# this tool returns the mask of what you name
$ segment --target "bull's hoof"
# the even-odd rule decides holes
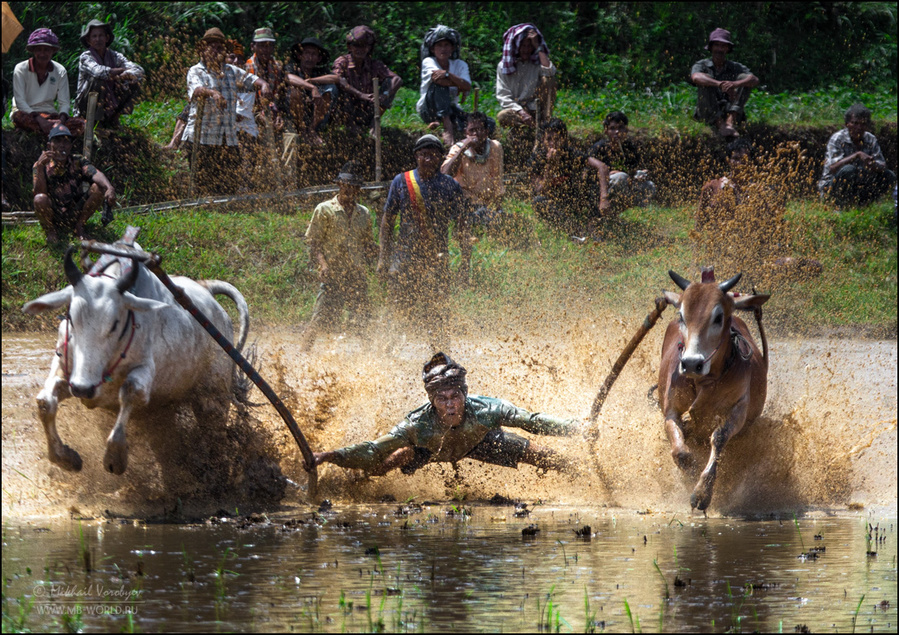
[[[694,461],[693,454],[685,448],[681,448],[680,450],[672,450],[672,456],[677,466],[684,471],[690,470],[694,465]]]
[[[104,458],[104,466],[107,471],[116,475],[121,475],[126,471],[127,465],[127,445],[123,444],[113,444],[109,443]]]
[[[83,463],[79,453],[66,445],[63,445],[59,453],[50,452],[49,455],[50,462],[67,471],[76,472],[81,471]]]
[[[713,482],[704,482],[706,479],[700,479],[700,481],[694,489],[690,498],[691,508],[700,510],[704,512],[709,506],[711,502],[713,491]]]

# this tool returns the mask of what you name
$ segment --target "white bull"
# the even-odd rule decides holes
[[[127,466],[128,454],[125,427],[133,411],[173,402],[188,401],[199,421],[203,416],[226,414],[236,373],[234,363],[188,312],[178,305],[170,291],[137,260],[129,274],[116,278],[84,275],[73,262],[71,247],[64,260],[66,276],[71,285],[28,302],[22,309],[31,315],[68,306],[67,317],[60,323],[57,347],[48,378],[37,397],[38,412],[45,429],[50,461],[66,470],[79,471],[83,465],[80,454],[62,442],[55,427],[59,402],[74,395],[88,408],[101,408],[119,414],[107,441],[103,467],[115,474],[122,474]],[[233,299],[239,312],[240,328],[235,347],[239,352],[246,340],[249,324],[248,307],[241,293],[229,283],[213,280],[198,282],[178,275],[172,279],[229,341],[233,341],[232,320],[212,295],[220,293]]]

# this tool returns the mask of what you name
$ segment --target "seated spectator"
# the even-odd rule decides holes
[[[284,127],[284,118],[289,112],[289,97],[287,81],[283,65],[273,58],[276,40],[271,28],[260,28],[255,30],[252,46],[253,54],[245,63],[245,70],[249,73],[257,76],[268,84],[274,96],[271,100],[265,99],[257,88],[257,98],[253,105],[253,111],[256,118],[257,125],[267,127],[270,116],[273,123],[273,131],[280,133]]]
[[[734,126],[745,120],[744,107],[750,95],[751,89],[759,84],[759,79],[745,66],[737,62],[725,59],[734,46],[730,39],[730,32],[724,29],[718,28],[711,33],[705,48],[712,52],[712,57],[695,62],[691,70],[691,80],[698,88],[698,97],[694,117],[698,121],[703,121],[716,128],[721,137],[732,137],[739,136]]]
[[[505,190],[503,182],[503,148],[499,142],[489,138],[488,127],[488,117],[482,112],[475,112],[468,115],[464,139],[452,146],[441,168],[442,173],[452,176],[460,185],[464,194],[473,206],[472,219],[473,224],[490,225],[502,215],[502,201]]]
[[[237,105],[240,93],[254,91],[257,87],[266,99],[272,99],[272,92],[267,82],[237,66],[225,63],[225,37],[219,28],[211,28],[204,34],[199,46],[200,62],[189,69],[187,77],[188,94],[191,104],[189,118],[181,141],[194,141],[195,128],[199,127],[199,149],[196,157],[191,150],[191,164],[195,163],[196,179],[201,189],[211,193],[231,193],[239,187],[241,176],[240,166],[241,162],[238,146]],[[203,102],[202,116],[198,119],[198,105]]]
[[[459,106],[459,97],[460,93],[465,97],[471,89],[471,81],[467,63],[459,58],[459,51],[461,39],[459,33],[455,30],[443,25],[438,25],[428,31],[421,47],[421,55],[422,59],[420,97],[416,107],[418,114],[426,124],[443,124],[443,141],[448,145],[453,145],[456,132],[461,133],[465,127],[466,116]]]
[[[88,96],[93,91],[98,93],[96,121],[101,127],[118,127],[120,114],[131,114],[144,77],[143,68],[127,59],[124,55],[108,48],[114,40],[112,26],[99,20],[92,20],[82,29],[81,42],[88,49],[82,53],[79,59],[79,72],[76,96],[76,108],[80,115],[87,117]]]
[[[609,200],[610,206],[619,211],[636,205],[645,206],[655,194],[655,184],[649,180],[648,170],[642,169],[642,161],[639,149],[628,137],[628,117],[618,110],[607,114],[603,124],[606,138],[598,141],[590,148],[589,155],[599,160],[603,166],[600,172],[600,196]]]
[[[598,173],[601,168],[601,162],[575,150],[570,146],[567,127],[560,119],[552,118],[543,127],[543,142],[531,156],[527,165],[533,188],[535,210],[539,216],[567,233],[588,233],[596,229],[600,220],[611,217],[607,207],[597,206]]]
[[[751,179],[749,175],[753,151],[752,144],[744,139],[737,139],[727,145],[725,151],[729,168],[725,175],[717,179],[711,180],[704,184],[701,190],[695,225],[696,232],[709,232],[720,233],[721,227],[728,227],[735,219],[737,206],[743,203],[747,188],[759,179]]]
[[[105,200],[110,210],[116,200],[115,191],[108,179],[82,155],[73,154],[72,134],[66,126],[57,123],[49,133],[47,148],[40,156],[33,166],[34,211],[49,243],[58,241],[61,233],[73,232],[80,238],[86,238],[85,224]]]
[[[375,32],[365,25],[354,27],[346,36],[349,53],[336,59],[332,71],[338,78],[340,89],[337,111],[344,124],[351,130],[368,129],[372,127],[374,119],[374,105],[373,80],[376,76],[379,80],[379,103],[382,113],[389,109],[396,94],[402,83],[402,79],[392,71],[381,61],[373,59],[371,55],[376,41]]]
[[[286,65],[287,79],[290,89],[290,106],[298,133],[305,133],[310,142],[316,145],[324,144],[320,133],[329,120],[332,108],[337,101],[339,77],[328,70],[329,53],[319,39],[308,37],[292,48],[290,61]]]
[[[539,30],[533,24],[519,24],[508,29],[504,34],[502,58],[497,68],[495,93],[501,109],[497,116],[497,122],[504,127],[524,125],[534,127],[538,101],[541,121],[551,118],[556,96],[556,69],[549,57],[548,48]]]
[[[847,205],[864,206],[870,204],[888,192],[896,183],[896,174],[887,168],[883,153],[875,136],[868,130],[871,123],[871,111],[858,102],[847,110],[844,117],[845,128],[833,134],[828,141],[823,172],[818,187],[822,197],[831,197],[840,208]]]
[[[13,75],[13,83],[12,120],[16,128],[38,133],[47,136],[56,123],[61,123],[76,135],[83,133],[85,123],[83,119],[69,117],[70,103],[70,96],[67,72],[62,65],[52,60],[53,56],[60,48],[57,36],[49,28],[39,28],[31,34],[26,45],[27,50],[32,53],[32,57],[16,65]]]

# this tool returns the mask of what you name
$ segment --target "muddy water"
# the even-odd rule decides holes
[[[688,500],[696,475],[682,475],[670,460],[657,406],[649,403],[663,328],[649,334],[615,385],[601,415],[597,455],[582,438],[540,440],[579,462],[579,474],[541,474],[526,465],[516,471],[471,463],[428,466],[413,475],[366,479],[330,465],[321,470],[320,494],[334,501],[336,514],[314,517],[306,500],[299,454],[276,414],[266,405],[233,412],[229,422],[197,422],[178,409],[136,418],[128,430],[132,461],[121,478],[103,472],[100,460],[113,417],[68,401],[60,408],[59,427],[63,439],[83,454],[84,470],[72,475],[49,465],[33,399],[44,379],[54,340],[49,334],[12,334],[3,337],[3,566],[8,583],[4,616],[19,615],[17,604],[59,587],[141,590],[135,623],[144,630],[206,630],[214,620],[225,630],[371,630],[381,618],[389,630],[536,630],[550,596],[562,630],[585,628],[584,589],[598,630],[630,630],[625,603],[644,630],[791,629],[802,623],[815,630],[848,630],[862,594],[858,630],[896,630],[896,342],[772,339],[772,362],[765,415],[732,441],[724,456],[709,518],[691,516]],[[422,335],[376,323],[365,338],[340,334],[321,338],[310,355],[296,355],[297,332],[288,330],[257,332],[260,371],[285,401],[316,450],[376,437],[425,399],[418,379],[422,362],[431,354]],[[547,337],[545,325],[497,331],[497,326],[468,327],[448,349],[467,369],[471,393],[501,396],[531,410],[581,418],[633,325],[582,320]],[[223,509],[239,517],[217,525],[149,525],[116,518],[204,518]],[[437,503],[407,517],[394,516],[397,504],[371,505],[385,497]],[[514,518],[512,507],[479,504],[497,494],[531,504],[531,518]],[[89,628],[108,630],[123,627],[115,604],[111,616],[83,616]],[[24,617],[29,628],[59,628],[60,616],[40,616],[36,603]],[[872,550],[866,542],[865,521],[881,526],[887,539]],[[274,522],[238,529],[241,515],[265,511]],[[700,456],[708,451],[708,431],[696,430],[689,439]],[[471,505],[472,518],[446,517],[450,505]],[[89,576],[80,553],[80,526],[92,556]],[[112,594],[81,600],[83,615],[102,600],[120,599]],[[572,532],[586,523],[596,535],[584,542]],[[827,552],[812,560],[796,557],[820,544]],[[533,539],[523,540],[521,530],[532,522],[541,530]],[[379,546],[381,563],[366,549]],[[744,597],[747,582],[757,587]]]

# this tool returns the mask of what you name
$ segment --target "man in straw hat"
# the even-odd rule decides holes
[[[202,99],[204,104],[200,120],[199,149],[196,157],[191,152],[191,162],[196,161],[196,176],[202,190],[217,193],[231,193],[240,186],[240,156],[237,132],[237,102],[240,93],[253,91],[258,88],[261,94],[268,99],[272,99],[272,92],[267,82],[239,67],[225,63],[225,50],[226,38],[220,29],[214,27],[206,31],[199,45],[200,62],[189,69],[187,76],[188,95],[190,102],[190,113],[181,141],[192,141],[197,125],[198,105]]]
[[[80,40],[86,49],[79,58],[79,72],[76,96],[76,107],[82,116],[87,116],[88,98],[91,92],[98,92],[97,121],[102,127],[117,127],[119,115],[132,113],[144,76],[144,70],[120,53],[109,48],[114,39],[112,26],[99,20],[92,20],[83,28]]]
[[[342,167],[335,180],[339,187],[337,196],[316,206],[306,234],[311,259],[317,270],[320,282],[320,288],[301,346],[302,350],[309,350],[318,331],[324,326],[336,326],[340,324],[343,310],[347,308],[352,319],[358,323],[365,323],[369,317],[371,305],[368,295],[368,275],[378,251],[373,236],[372,215],[368,209],[358,203],[363,183],[356,162],[350,161]]]
[[[104,201],[111,208],[116,202],[115,190],[105,175],[80,154],[73,154],[72,134],[66,126],[58,123],[50,130],[47,148],[33,165],[34,210],[49,243],[59,241],[60,232],[72,231],[80,238],[86,238],[85,223],[99,208]],[[86,191],[82,184],[90,184]]]
[[[711,57],[696,62],[691,69],[691,80],[698,88],[698,98],[694,118],[698,121],[703,121],[716,128],[721,137],[734,137],[739,136],[734,126],[745,119],[744,107],[749,97],[751,89],[759,84],[759,79],[744,65],[725,58],[734,48],[730,32],[722,28],[716,28],[709,36],[707,44],[705,48],[711,52]]]
[[[13,75],[13,87],[12,120],[16,128],[42,134],[46,137],[57,122],[63,124],[74,134],[79,135],[83,133],[85,123],[83,119],[69,116],[71,104],[67,72],[62,65],[52,60],[53,55],[60,49],[58,38],[50,28],[40,28],[30,34],[26,47],[33,57],[16,65]]]
[[[409,413],[402,422],[380,438],[332,451],[315,453],[316,464],[332,463],[344,468],[361,469],[372,475],[379,476],[397,468],[409,476],[428,463],[447,462],[455,463],[466,458],[505,467],[517,468],[519,463],[527,463],[541,469],[570,470],[571,464],[556,452],[539,446],[528,439],[502,429],[506,427],[519,428],[533,434],[560,436],[572,436],[583,432],[584,426],[578,421],[563,419],[540,413],[531,413],[501,399],[467,394],[466,369],[442,353],[437,353],[424,365],[422,377],[429,402]]]

